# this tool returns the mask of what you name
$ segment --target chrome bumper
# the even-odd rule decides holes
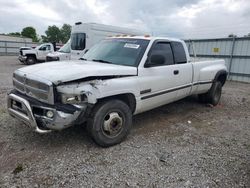
[[[26,61],[27,57],[28,56],[19,55],[18,58],[19,61],[24,62]]]
[[[53,111],[54,115],[53,118],[49,118],[45,116],[41,116],[33,113],[32,108],[29,102],[25,99],[15,94],[11,93],[8,96],[8,110],[10,115],[20,120],[31,127],[33,129],[37,132],[42,134],[51,132],[51,130],[61,130],[70,126],[74,125],[75,121],[78,117],[82,111],[83,109],[81,111],[77,111],[73,114],[66,113],[61,111],[58,111],[55,109],[39,106],[41,109]],[[38,127],[40,126],[37,124],[42,122],[46,129],[45,130]],[[19,104],[18,106],[14,105],[18,103]],[[39,122],[37,120],[39,119]]]

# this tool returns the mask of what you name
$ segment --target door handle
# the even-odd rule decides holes
[[[79,53],[78,51],[77,55],[81,54]]]
[[[173,74],[174,72],[174,76],[175,75],[179,74],[179,70],[174,70]]]

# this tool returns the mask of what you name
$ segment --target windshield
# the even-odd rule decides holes
[[[68,42],[61,47],[58,51],[59,52],[66,53],[70,53],[70,39]]]
[[[41,45],[35,47],[36,50],[37,48],[37,50],[45,44],[41,44]]]
[[[72,33],[71,36],[71,49],[74,50],[84,50],[85,48],[86,34],[84,33]]]
[[[131,66],[138,66],[139,63],[149,42],[148,40],[140,39],[134,39],[118,38],[112,39],[113,38],[104,40],[97,44],[88,51],[81,59],[83,59],[91,61],[96,61],[104,63],[108,63],[113,64]]]
[[[51,50],[51,45],[49,44],[42,44],[38,46],[34,49],[41,51],[47,51]]]

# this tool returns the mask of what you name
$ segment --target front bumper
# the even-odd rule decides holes
[[[21,55],[19,55],[18,58],[20,62],[25,62],[27,58],[27,56]]]
[[[35,130],[35,132],[42,133],[48,133],[52,131],[50,130],[61,130],[76,124],[80,115],[81,115],[81,117],[86,110],[87,106],[83,106],[76,108],[79,110],[74,110],[73,112],[63,111],[64,110],[59,110],[50,106],[50,107],[43,105],[32,104],[32,103],[23,97],[14,93],[10,93],[8,96],[8,110],[10,115],[20,120],[31,127],[31,128]],[[54,115],[53,116],[52,118],[48,118],[46,115],[46,111],[52,111]]]

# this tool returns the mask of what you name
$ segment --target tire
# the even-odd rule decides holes
[[[206,103],[206,93],[204,94],[199,94],[198,96],[199,102],[204,103]]]
[[[88,122],[87,129],[95,143],[103,147],[107,147],[112,146],[118,144],[124,140],[127,136],[129,133],[132,126],[132,113],[128,105],[123,102],[119,100],[108,100],[110,101],[105,101],[98,104],[97,105],[93,110],[91,114],[91,116]]]
[[[36,63],[36,59],[34,57],[30,56],[28,56],[26,60],[26,64],[29,65],[35,64]]]
[[[214,82],[212,86],[208,92],[207,93],[198,95],[200,102],[207,103],[211,104],[215,106],[219,103],[221,97],[222,87],[222,83],[218,81],[217,81],[215,82]]]

